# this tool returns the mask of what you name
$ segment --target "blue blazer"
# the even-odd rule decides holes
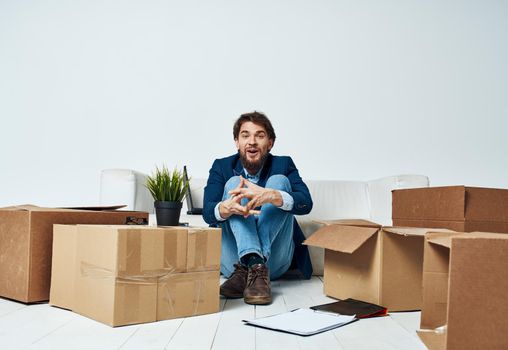
[[[294,198],[294,205],[291,213],[298,215],[303,215],[307,214],[311,211],[313,204],[308,188],[302,180],[294,163],[290,157],[286,156],[274,156],[269,153],[260,175],[258,185],[264,187],[269,177],[273,175],[284,175],[289,179],[292,191],[288,193]],[[239,153],[225,158],[215,160],[209,173],[207,184],[204,191],[203,217],[206,223],[212,226],[217,226],[218,222],[216,219],[214,210],[216,206],[222,199],[225,184],[231,177],[235,176],[244,175],[243,166],[239,157]],[[297,267],[307,279],[311,277],[312,273],[312,266],[307,246],[301,244],[305,238],[295,218],[293,226],[293,239],[295,246],[292,267]]]

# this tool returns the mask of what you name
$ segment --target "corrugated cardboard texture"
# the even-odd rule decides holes
[[[392,311],[415,310],[421,309],[422,301],[422,287],[423,242],[424,238],[419,231],[413,232],[413,234],[407,230],[401,230],[396,233],[382,230],[382,241],[381,296],[380,300],[381,304]]]
[[[493,232],[508,232],[508,190],[458,186],[442,187],[396,190],[392,192],[393,197],[392,204],[393,225],[400,226],[447,228],[458,231],[467,232],[478,230],[483,230]]]
[[[53,224],[75,224],[79,223],[102,224],[124,224],[129,217],[148,218],[148,213],[140,212],[112,211],[92,211],[65,209],[42,208],[31,206],[19,206],[0,209],[0,296],[26,302],[44,301],[49,299],[51,268],[52,240]]]
[[[77,231],[77,226],[73,225],[54,225],[53,242],[53,246],[50,297],[50,304],[56,306],[68,309],[72,309],[74,302],[74,267],[76,263]]]
[[[74,297],[70,306],[65,306],[78,313],[112,326],[158,321],[158,314],[164,314],[164,319],[219,311],[219,293],[220,229],[201,229],[174,227],[147,227],[107,225],[86,225],[68,226],[56,225],[55,230],[55,264],[71,264],[69,257],[59,251],[63,249],[72,249],[70,240],[61,239],[64,232],[75,229],[76,241],[74,245],[76,257],[71,277],[64,274],[55,274],[54,281],[59,288],[65,288],[70,280],[75,279]],[[192,258],[191,266],[201,269],[217,265],[217,270],[211,271],[185,273],[189,251]],[[57,266],[54,271],[61,271],[63,267]],[[166,306],[158,304],[166,301]],[[59,302],[53,305],[62,306]]]
[[[457,349],[508,349],[508,338],[506,334],[508,330],[508,304],[506,294],[508,290],[508,237],[504,235],[496,235],[488,234],[483,238],[479,238],[483,235],[475,233],[476,238],[465,235],[453,238],[450,259],[450,271],[447,346],[448,350]]]
[[[175,274],[162,279],[158,286],[157,316],[157,320],[161,320],[212,313],[219,311],[219,271],[205,271],[203,272],[195,272]]]
[[[393,219],[393,224],[398,226],[413,227],[442,228],[444,228],[459,232],[464,232],[483,231],[503,233],[508,233],[508,222],[471,221],[449,221],[429,220]]]
[[[30,216],[28,212],[24,211],[0,211],[0,296],[28,302],[30,254]]]
[[[207,229],[195,228],[188,228],[188,235],[187,266],[187,272],[200,271],[216,271],[220,269],[221,236],[218,232],[221,229],[205,228]]]
[[[379,290],[380,286],[380,241],[377,234],[370,238],[358,249],[353,254],[338,252],[327,249],[325,251],[324,278],[324,291],[326,295],[340,299],[352,298],[374,303],[379,305],[380,299],[380,294]]]
[[[448,288],[449,266],[449,256],[450,250],[448,247],[451,243],[451,237],[459,233],[437,233],[433,232],[427,234],[425,238],[424,249],[423,276],[423,304],[422,308],[420,328],[425,329],[434,329],[438,327],[446,325],[447,321]]]
[[[396,190],[392,191],[392,219],[423,219],[446,220],[463,220],[465,216],[465,198],[466,194],[464,186],[454,186],[450,187],[434,187]]]
[[[347,226],[340,224],[331,224],[322,227],[306,240],[304,244],[325,248],[324,281],[325,294],[342,300],[349,297],[383,305],[392,311],[416,310],[422,308],[422,274],[424,233],[429,229],[417,228],[406,228],[390,227],[382,228],[366,226]]]
[[[74,275],[75,277],[75,301],[72,310],[83,315],[94,318],[99,321],[110,325],[114,325],[115,289],[115,281],[116,263],[118,251],[117,236],[117,232],[115,228],[104,228],[101,230],[95,230],[92,228],[80,228],[77,240],[77,256]],[[85,234],[80,234],[82,229]]]
[[[73,310],[81,314],[113,326],[156,321],[157,299],[157,281],[160,276],[173,273],[178,269],[178,261],[182,262],[178,255],[186,255],[186,230],[146,228],[139,229],[114,226],[95,226],[79,225],[78,248],[76,272],[76,298]],[[178,242],[182,243],[182,249],[177,248]],[[167,265],[169,270],[164,270]]]

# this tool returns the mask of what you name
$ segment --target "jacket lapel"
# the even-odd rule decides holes
[[[242,175],[243,176],[245,175],[243,170],[243,166],[240,159],[239,155],[237,155],[236,162],[235,166],[233,170],[233,176],[238,176]]]
[[[262,187],[265,187],[267,181],[269,176],[270,176],[272,167],[272,160],[273,156],[269,152],[266,159],[266,160],[260,175],[260,179],[258,184]]]

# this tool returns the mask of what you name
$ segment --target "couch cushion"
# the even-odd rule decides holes
[[[311,180],[305,180],[306,183],[309,188],[313,201],[313,208],[310,214],[296,217],[299,224],[306,238],[313,234],[321,225],[311,221],[317,219],[329,220],[333,219],[362,218],[366,219],[370,217],[370,208],[368,196],[368,187],[366,182],[355,181]],[[324,250],[321,248],[309,246],[309,251],[315,275],[323,275]]]

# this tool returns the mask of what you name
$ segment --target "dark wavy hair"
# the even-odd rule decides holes
[[[242,114],[236,121],[233,127],[233,135],[235,140],[238,140],[239,134],[242,124],[249,121],[255,124],[262,126],[266,131],[269,139],[275,141],[276,137],[274,129],[270,121],[266,115],[260,112],[254,111],[254,112]]]

